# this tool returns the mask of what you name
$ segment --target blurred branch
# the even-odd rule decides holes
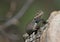
[[[27,0],[27,2],[26,2],[18,13],[17,15],[10,19],[0,26],[0,30],[2,30],[11,25],[16,23],[18,20],[19,19],[22,17],[29,7],[34,1],[35,0]]]

